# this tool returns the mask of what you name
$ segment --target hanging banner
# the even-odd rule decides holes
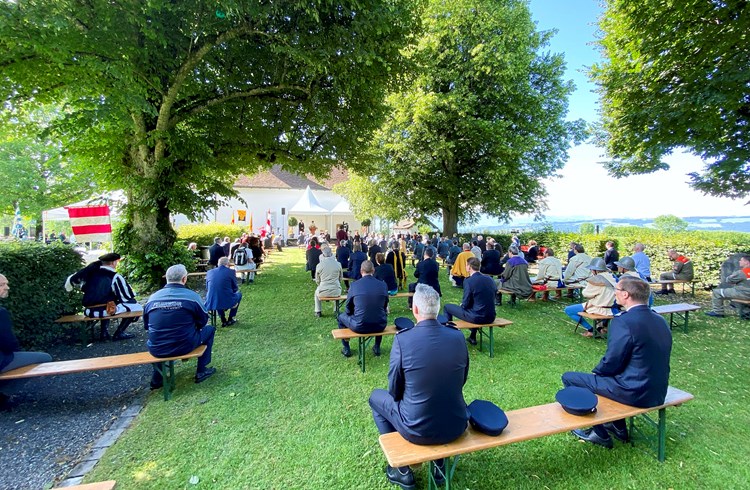
[[[246,221],[247,211],[248,210],[237,210],[238,220],[240,222],[244,222]]]
[[[69,217],[73,233],[77,242],[108,242],[112,240],[111,233],[110,211],[108,205],[98,205],[94,206],[66,207]]]

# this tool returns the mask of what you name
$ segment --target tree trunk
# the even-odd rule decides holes
[[[458,215],[458,203],[449,203],[447,206],[442,208],[443,222],[443,236],[452,237],[454,233],[457,233]]]

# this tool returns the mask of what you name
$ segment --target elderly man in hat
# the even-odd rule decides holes
[[[592,326],[587,323],[583,318],[579,316],[579,313],[584,312],[602,315],[612,315],[612,307],[615,302],[615,289],[617,282],[615,278],[606,266],[603,258],[593,258],[587,268],[593,275],[586,280],[586,285],[582,292],[583,297],[588,301],[582,304],[571,305],[565,308],[565,313],[574,321],[580,324],[587,330],[581,334],[586,337],[591,337],[594,335]]]
[[[137,302],[134,292],[123,276],[117,273],[116,269],[121,256],[116,253],[108,253],[99,257],[98,261],[93,262],[68,278],[65,285],[66,290],[71,291],[73,286],[80,287],[84,294],[82,301],[85,316],[93,318],[102,318],[101,325],[100,340],[106,340],[110,338],[108,328],[110,321],[105,319],[108,316],[117,315],[128,312],[143,311],[143,307]],[[138,318],[122,318],[119,325],[111,339],[116,341],[132,338],[135,336],[125,332],[128,326]],[[114,304],[114,312],[108,305]]]
[[[650,285],[641,279],[627,276],[620,279],[615,289],[618,304],[622,305],[626,311],[614,317],[610,325],[607,349],[599,364],[593,369],[593,374],[578,372],[567,372],[561,377],[564,387],[575,386],[582,387],[618,402],[637,407],[646,408],[657,406],[664,402],[668,387],[672,341],[671,331],[663,317],[650,310],[646,304],[650,294]],[[623,442],[628,440],[626,421],[622,419],[614,422],[595,426],[591,429],[572,431],[577,438],[611,449],[614,445],[610,433]]]
[[[184,265],[178,264],[168,268],[166,272],[167,285],[150,296],[144,312],[144,325],[148,332],[148,350],[154,357],[166,357],[177,356],[189,353],[201,345],[207,345],[205,352],[198,358],[195,382],[200,383],[215,373],[217,369],[207,366],[211,363],[212,348],[216,327],[207,324],[208,314],[199,295],[185,286],[187,279],[187,271]],[[162,374],[154,367],[151,383],[151,389],[157,389],[163,386]]]
[[[672,271],[663,273],[661,273],[659,279],[660,281],[671,280],[679,280],[692,281],[694,276],[693,264],[691,260],[683,255],[678,253],[673,249],[668,250],[668,257],[673,263]],[[669,284],[662,284],[662,290],[658,291],[654,294],[668,295],[666,294],[674,294],[675,292],[673,283]]]
[[[393,341],[388,378],[388,390],[377,389],[372,392],[369,402],[378,431],[382,434],[398,431],[405,439],[415,444],[431,445],[448,443],[460,437],[467,429],[468,413],[462,390],[468,376],[469,366],[469,357],[462,333],[455,328],[443,325],[436,319],[440,308],[440,297],[437,291],[425,284],[418,284],[413,299],[412,312],[416,320],[415,326],[398,332]],[[386,474],[388,481],[405,489],[415,488],[415,477],[409,466],[395,468],[387,465]],[[439,486],[443,483],[445,473],[444,460],[435,460],[434,480]]]

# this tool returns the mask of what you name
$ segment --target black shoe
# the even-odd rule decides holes
[[[445,482],[445,462],[444,458],[439,460],[435,460],[432,475],[435,482],[436,486],[442,486]]]
[[[705,315],[713,317],[722,318],[726,317],[725,316],[724,314],[718,313],[711,311],[707,312],[706,311]]]
[[[196,372],[195,379],[195,383],[200,383],[212,376],[216,371],[216,368],[211,367],[207,367],[203,372],[197,373]]]
[[[238,322],[237,321],[236,319],[230,319],[225,323],[221,326],[228,327],[234,325]]]
[[[570,431],[574,436],[584,441],[590,442],[594,444],[599,445],[608,449],[613,449],[613,442],[612,438],[608,436],[604,438],[600,436],[591,428],[589,429],[581,429]]]
[[[374,345],[372,349],[373,355],[377,357],[379,357],[381,354],[380,346],[376,345]]]
[[[398,486],[405,490],[412,490],[416,488],[415,479],[413,472],[408,466],[404,467],[394,468],[388,465],[385,470],[386,475],[389,482]]]
[[[468,343],[472,345],[477,345],[477,340],[475,338],[469,337],[468,336],[467,341]]]
[[[106,330],[102,330],[100,334],[100,336],[99,340],[102,341],[107,341],[111,340],[111,337],[108,331]]]
[[[15,407],[17,403],[12,396],[6,395],[0,392],[0,411],[6,412],[10,412]]]
[[[135,337],[135,334],[134,334],[123,332],[119,333],[117,333],[112,337],[112,341],[117,341],[130,339]]]
[[[322,312],[315,312],[315,316],[318,318],[322,317]]]
[[[668,295],[669,293],[669,291],[667,290],[659,290],[661,291],[656,291],[652,294],[657,295]]]
[[[352,356],[351,350],[349,346],[344,346],[341,351],[342,355],[347,358]]]
[[[603,424],[603,427],[616,438],[621,441],[627,443],[629,440],[628,434],[627,427],[621,429],[617,428],[612,422]]]
[[[163,382],[161,383],[155,383],[151,382],[150,385],[150,390],[155,390],[163,388]]]

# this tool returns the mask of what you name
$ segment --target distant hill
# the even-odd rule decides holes
[[[531,230],[551,226],[555,231],[577,232],[582,224],[589,223],[599,226],[602,230],[607,226],[633,226],[649,228],[653,227],[653,218],[645,219],[610,219],[560,218],[552,218],[545,222],[514,222],[510,224],[494,225],[476,225],[460,229],[463,231],[483,230],[501,232],[509,232],[513,230]],[[683,217],[689,224],[688,230],[719,231],[733,231],[750,233],[750,216],[740,217]]]

